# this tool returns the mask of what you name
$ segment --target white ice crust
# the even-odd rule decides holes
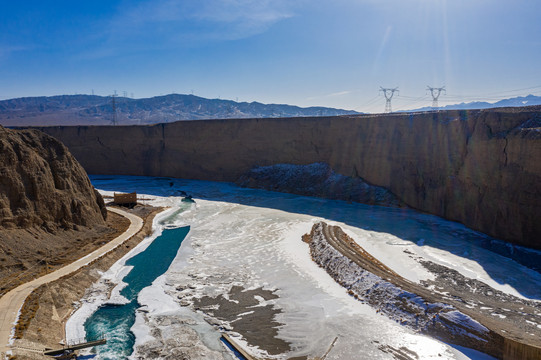
[[[84,337],[84,321],[101,305],[110,301],[123,301],[118,292],[122,285],[122,278],[128,270],[125,261],[142,250],[161,232],[160,221],[166,220],[167,226],[191,226],[190,231],[168,271],[140,293],[138,299],[145,312],[138,312],[132,330],[136,336],[136,346],[152,341],[150,320],[160,316],[190,316],[195,323],[191,326],[210,348],[220,351],[219,332],[203,320],[203,315],[179,304],[183,293],[176,287],[188,287],[199,296],[226,293],[234,283],[251,289],[259,287],[275,291],[279,298],[273,302],[282,311],[275,319],[283,325],[278,330],[278,337],[291,343],[289,356],[322,355],[336,335],[339,339],[327,359],[342,359],[355,352],[374,359],[387,358],[375,345],[381,342],[395,347],[406,346],[424,359],[489,359],[486,355],[447,345],[403,327],[353,298],[310,258],[308,245],[301,241],[301,236],[309,232],[313,224],[320,221],[339,226],[367,251],[405,278],[416,282],[434,277],[415,260],[421,258],[454,268],[466,276],[476,278],[499,290],[518,296],[541,299],[541,276],[515,262],[471,245],[467,239],[475,234],[461,225],[430,216],[409,211],[390,209],[239,188],[226,184],[180,180],[175,179],[173,189],[179,188],[193,195],[196,202],[191,211],[177,212],[180,197],[156,196],[166,195],[172,190],[168,180],[113,176],[111,181],[96,182],[109,190],[103,194],[111,194],[113,185],[121,191],[136,191],[152,205],[172,207],[154,219],[154,233],[112,266],[90,290],[66,325],[68,338]],[[107,282],[116,285],[111,300],[106,295]],[[399,211],[404,226],[395,231],[397,218]],[[260,349],[253,348],[239,339],[252,353],[261,355]],[[537,286],[524,287],[524,280]],[[266,301],[258,299],[263,306]],[[383,231],[387,226],[391,231]]]

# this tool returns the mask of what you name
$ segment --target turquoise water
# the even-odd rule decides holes
[[[140,306],[137,302],[137,296],[142,289],[150,285],[156,278],[165,273],[174,259],[183,240],[189,232],[189,227],[167,229],[148,246],[146,250],[128,260],[125,264],[134,268],[124,277],[123,281],[128,284],[120,293],[130,301],[123,305],[106,305],[99,308],[84,324],[87,339],[95,339],[103,335],[107,337],[107,344],[94,348],[100,359],[107,360],[126,359],[133,351],[135,338],[130,329],[134,323],[136,309]]]

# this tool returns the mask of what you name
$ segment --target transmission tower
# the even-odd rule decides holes
[[[433,110],[437,110],[439,106],[438,105],[438,99],[442,92],[446,92],[445,87],[436,88],[428,86],[427,85],[427,90],[430,91],[432,98],[433,98],[432,107]]]
[[[393,88],[384,88],[380,86],[380,91],[384,94],[386,101],[385,109],[385,113],[391,113],[392,111],[391,100],[395,92],[399,93],[398,88],[399,87]]]
[[[114,127],[117,123],[116,105],[116,96],[117,98],[116,89],[114,93],[112,96],[112,118],[111,122]]]

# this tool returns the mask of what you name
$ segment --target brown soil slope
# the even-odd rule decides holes
[[[72,255],[94,246],[94,242],[112,230],[107,227],[105,221],[107,213],[102,197],[95,190],[91,184],[85,171],[64,145],[55,139],[37,130],[9,130],[0,126],[0,296],[8,289],[21,282],[28,280],[43,271],[46,265],[58,265]]]

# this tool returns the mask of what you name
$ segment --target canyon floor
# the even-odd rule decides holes
[[[229,184],[160,178],[102,176],[91,179],[103,193],[138,190],[145,193],[151,204],[172,208],[159,222],[164,227],[190,226],[190,230],[169,270],[138,295],[139,308],[132,331],[137,339],[132,358],[141,359],[182,355],[187,359],[232,359],[220,341],[221,331],[227,332],[251,354],[260,359],[308,359],[321,357],[328,352],[326,359],[355,359],[361,357],[376,359],[493,359],[488,355],[440,341],[354,297],[311,259],[309,246],[301,240],[316,222],[324,220],[343,229],[345,233],[394,272],[409,281],[445,297],[445,290],[432,285],[442,286],[444,277],[448,288],[464,286],[464,293],[473,292],[469,287],[475,285],[479,291],[486,290],[486,294],[477,294],[486,317],[498,323],[507,308],[504,302],[512,298],[533,308],[533,318],[516,313],[527,326],[537,327],[537,304],[541,297],[541,275],[517,262],[494,253],[479,245],[483,242],[498,241],[454,223],[410,210],[379,207],[240,188]],[[94,307],[121,299],[101,296],[99,283],[84,299],[81,318],[74,315],[68,322],[68,333],[79,336],[86,306]],[[104,277],[103,288],[121,283],[121,268]],[[194,195],[195,203],[190,207],[180,206],[181,191]],[[491,297],[490,290],[495,294],[493,301],[485,307],[483,296]],[[529,333],[525,327],[524,336],[535,338],[537,329]],[[533,251],[530,256],[539,257],[540,253]]]
[[[204,359],[234,359],[219,339],[225,331],[248,352],[259,359],[314,359],[327,354],[326,359],[494,359],[486,354],[440,341],[354,297],[312,260],[309,247],[302,239],[315,223],[322,221],[337,226],[393,272],[408,281],[444,297],[456,299],[459,294],[466,305],[495,322],[525,324],[523,336],[536,339],[540,325],[541,275],[517,262],[491,252],[481,246],[478,242],[497,241],[460,225],[410,210],[379,207],[240,188],[229,184],[158,178],[101,176],[92,178],[93,183],[105,196],[117,191],[144,193],[148,205],[171,208],[153,221],[157,227],[190,226],[190,231],[168,271],[139,293],[135,325],[131,329],[136,338],[133,359],[167,358]],[[67,338],[74,338],[84,335],[82,324],[90,308],[119,300],[115,290],[125,273],[120,253],[95,269],[50,289],[40,297],[48,304],[30,327],[20,345],[25,346],[44,339],[43,327],[57,312],[59,319],[74,304],[78,309],[67,321]],[[116,358],[109,353],[82,352],[86,359]],[[194,195],[195,203],[189,206],[181,201],[181,191]],[[63,321],[53,326],[61,335]],[[61,305],[56,299],[70,295]],[[142,246],[135,239],[130,248]],[[507,307],[509,300],[521,305]],[[541,257],[541,253],[533,251],[531,257]]]

